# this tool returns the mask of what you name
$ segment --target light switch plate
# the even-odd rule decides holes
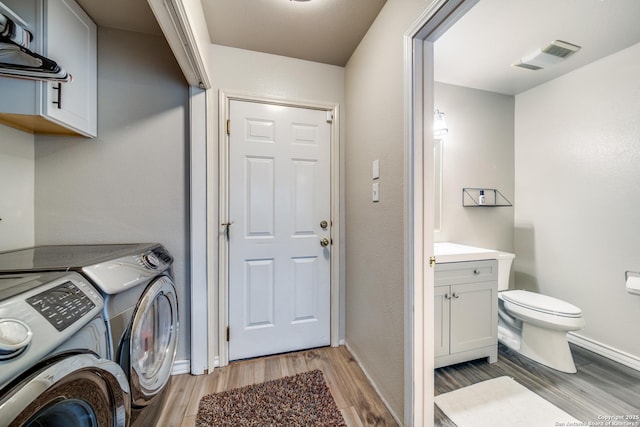
[[[372,201],[375,202],[379,202],[379,183],[377,182],[372,184]]]
[[[374,160],[372,163],[372,177],[373,179],[377,179],[380,177],[379,164],[379,160]]]

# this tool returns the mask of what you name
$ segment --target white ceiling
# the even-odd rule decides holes
[[[476,5],[439,39],[435,43],[435,79],[442,82],[507,94],[517,94],[603,57],[640,42],[640,0],[480,0]],[[510,66],[521,58],[547,45],[557,39],[580,45],[582,49],[561,63],[543,70],[533,71]]]
[[[508,94],[516,94],[640,41],[640,0],[481,0],[435,43],[435,76],[437,81]],[[213,43],[342,66],[346,62],[387,0],[313,0],[302,2],[286,0],[201,0]],[[146,0],[77,0],[99,26],[153,34],[162,34]],[[511,67],[513,63],[556,39],[564,40],[582,46],[580,51],[560,64],[546,70],[534,71]]]

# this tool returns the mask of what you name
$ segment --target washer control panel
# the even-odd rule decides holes
[[[102,310],[105,302],[98,291],[89,284],[88,280],[74,272],[44,272],[42,273],[20,273],[0,275],[0,390],[15,378],[67,344],[73,342],[74,348],[91,349],[107,345],[106,334],[95,333],[92,329],[87,333],[78,334],[95,321],[103,325]]]
[[[46,290],[25,300],[52,325],[59,331],[62,331],[90,312],[96,305],[80,288],[70,281]]]

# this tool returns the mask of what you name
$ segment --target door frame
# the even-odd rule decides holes
[[[330,161],[331,239],[333,243],[331,248],[330,273],[330,344],[334,347],[339,346],[340,304],[340,244],[341,240],[340,207],[340,146],[339,105],[335,104],[283,98],[268,97],[227,90],[220,90],[219,99],[219,156],[218,163],[219,219],[217,235],[219,252],[218,261],[218,314],[217,318],[218,328],[218,366],[226,366],[229,362],[227,332],[229,307],[228,302],[229,277],[228,266],[229,258],[228,243],[222,224],[229,223],[229,140],[226,123],[230,116],[230,101],[250,102],[323,111],[332,115],[331,124]]]
[[[434,102],[434,42],[472,7],[478,0],[432,0],[404,35],[404,114],[405,176],[405,344],[405,405],[404,424],[416,427],[432,424],[434,415],[434,356],[433,348],[435,323],[433,318],[434,290],[434,268],[430,268],[429,259],[434,256],[434,215],[427,210],[434,205],[434,175],[430,173],[434,154],[433,120]]]

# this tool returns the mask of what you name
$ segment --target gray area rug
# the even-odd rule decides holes
[[[205,396],[200,401],[195,427],[216,426],[316,426],[347,427],[333,399],[320,369],[300,374]]]

